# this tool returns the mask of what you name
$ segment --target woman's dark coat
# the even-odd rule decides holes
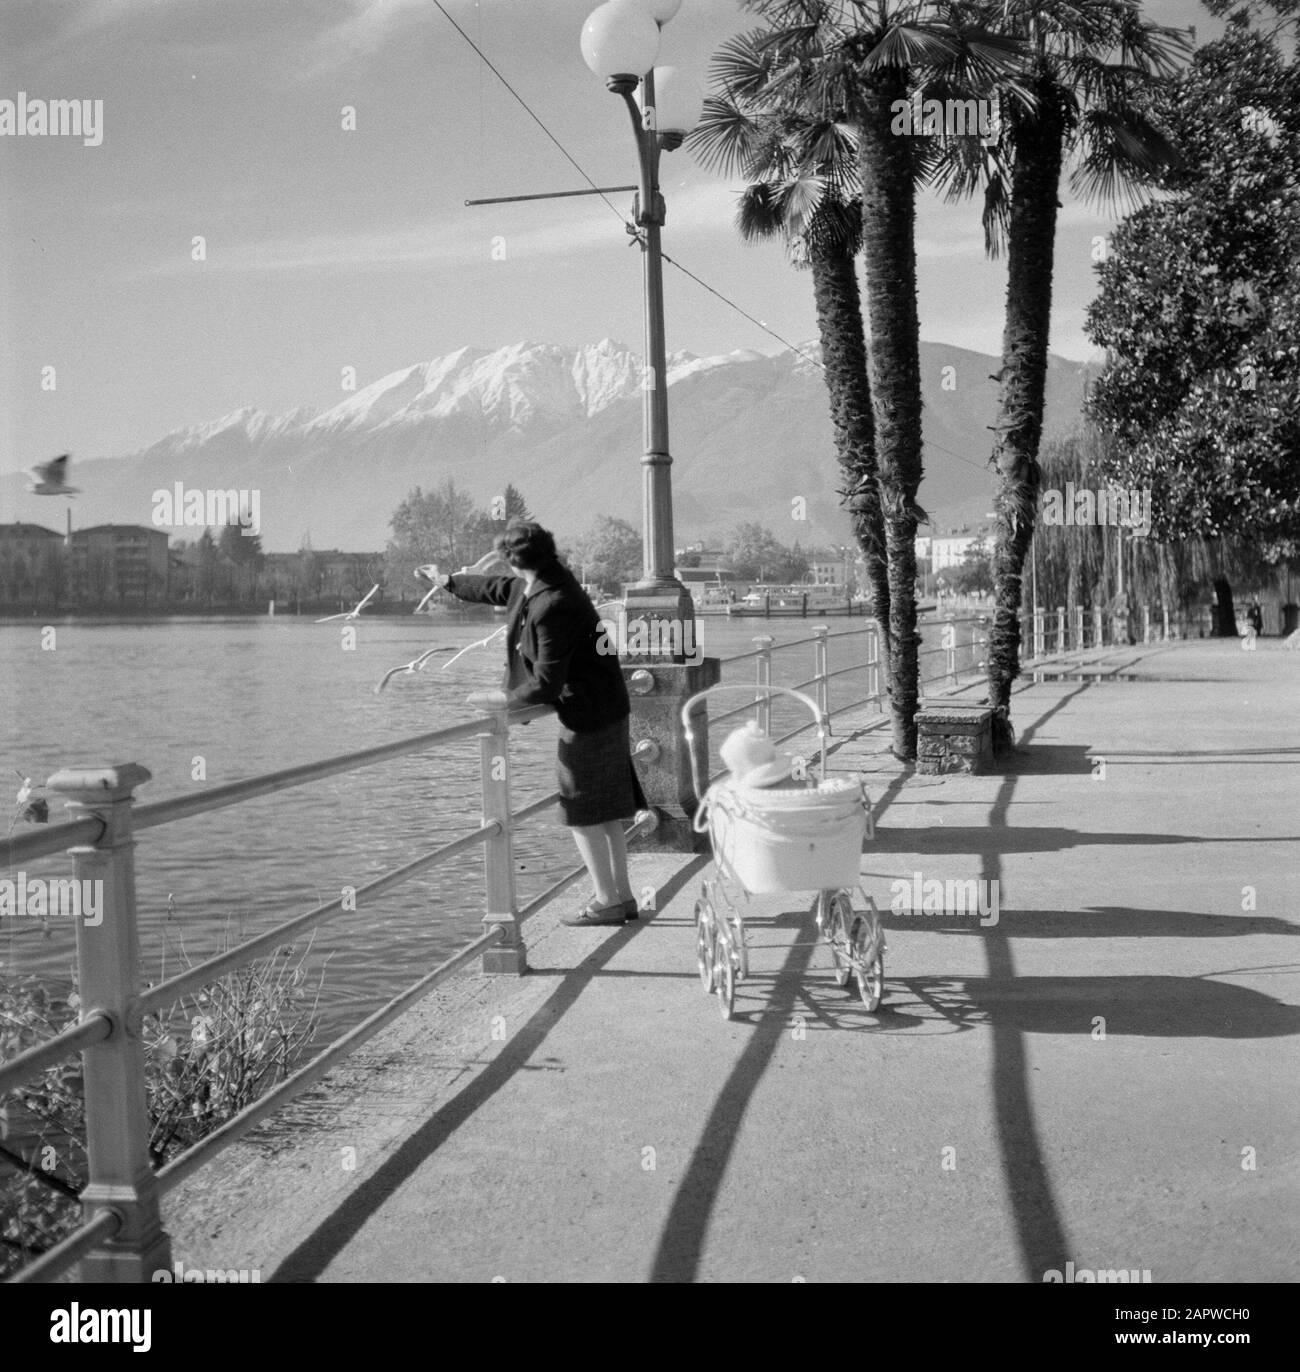
[[[511,575],[458,574],[447,577],[446,588],[461,600],[508,606],[506,691],[510,708],[554,704],[562,724],[577,733],[598,731],[630,714],[630,703],[619,660],[600,624],[596,610],[572,573],[557,560],[538,570],[532,594],[525,597],[524,579]]]

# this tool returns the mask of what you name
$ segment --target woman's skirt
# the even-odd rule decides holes
[[[629,716],[599,730],[588,732],[576,732],[564,726],[559,729],[557,756],[557,778],[564,823],[572,828],[631,818],[648,804],[635,770],[630,751]]]

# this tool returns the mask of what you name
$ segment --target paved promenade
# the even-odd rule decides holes
[[[1211,641],[1109,651],[1085,673],[1030,685],[1015,697],[1019,751],[999,776],[916,776],[888,757],[883,730],[866,728],[836,754],[831,766],[867,772],[878,826],[862,860],[863,884],[885,911],[896,879],[997,881],[999,921],[890,913],[885,1006],[874,1016],[832,981],[827,950],[809,946],[808,896],[754,899],[752,979],[739,985],[735,1018],[726,1024],[695,976],[691,908],[708,865],[701,858],[639,857],[633,877],[659,892],[655,916],[616,932],[569,930],[556,922],[573,897],[528,923],[531,973],[521,980],[463,976],[384,1033],[277,1127],[237,1146],[170,1200],[176,1256],[196,1266],[250,1267],[289,1281],[1033,1281],[1064,1268],[1148,1270],[1151,1282],[1300,1279],[1300,1150],[1297,868],[1300,857],[1300,654]]]

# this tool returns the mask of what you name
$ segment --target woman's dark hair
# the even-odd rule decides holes
[[[536,522],[512,518],[508,523],[504,531],[495,538],[494,547],[510,564],[523,570],[536,571],[557,558],[556,545],[552,534]]]

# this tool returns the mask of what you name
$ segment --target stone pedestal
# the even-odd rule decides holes
[[[918,772],[928,774],[955,772],[980,773],[988,770],[993,758],[992,725],[993,711],[986,706],[923,702],[915,715],[918,734]]]
[[[693,694],[719,683],[720,664],[717,658],[705,658],[693,663],[673,663],[662,660],[622,664],[631,700],[630,736],[635,764],[648,801],[659,812],[659,828],[636,845],[640,851],[703,852],[708,836],[694,833],[690,825],[699,799],[681,718],[682,707]],[[707,780],[708,764],[707,702],[700,701],[692,715],[692,730],[700,771]]]

